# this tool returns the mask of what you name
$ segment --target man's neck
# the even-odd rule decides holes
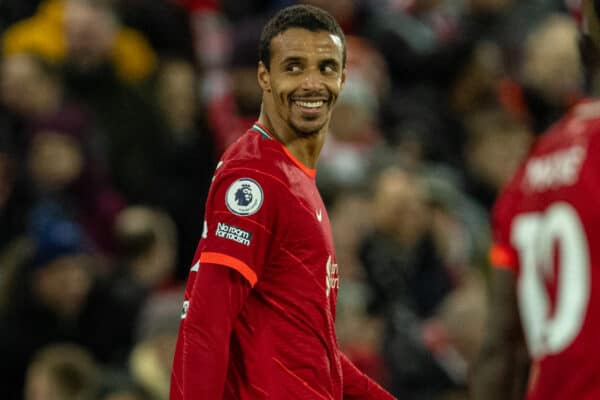
[[[312,135],[305,137],[300,136],[286,123],[277,118],[270,118],[262,109],[258,121],[268,129],[275,139],[281,142],[294,157],[304,165],[312,169],[316,168],[317,161],[323,145],[328,125],[324,126],[320,131]]]

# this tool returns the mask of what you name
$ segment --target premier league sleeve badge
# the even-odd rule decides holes
[[[263,192],[261,187],[255,180],[248,178],[242,178],[233,182],[229,187],[226,193],[226,198],[225,200],[227,208],[234,214],[241,216],[249,216],[254,214],[260,210],[263,202]]]

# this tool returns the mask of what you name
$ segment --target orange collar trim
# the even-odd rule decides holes
[[[277,141],[281,146],[284,152],[293,163],[297,166],[307,175],[312,179],[315,179],[316,175],[316,169],[310,168],[305,165],[296,158],[281,142]],[[265,137],[271,139],[274,137],[268,128],[266,127],[257,120],[252,127],[252,129],[258,132]]]

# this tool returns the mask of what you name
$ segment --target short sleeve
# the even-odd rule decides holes
[[[510,192],[505,192],[500,196],[493,209],[492,214],[492,243],[489,252],[489,262],[493,268],[509,269],[515,272],[518,270],[518,254],[512,245],[510,239],[510,232],[512,217],[510,210]]]
[[[252,168],[240,168],[235,170],[223,171],[216,175],[212,185],[206,207],[204,231],[199,246],[198,260],[201,266],[204,263],[216,264],[235,269],[253,286],[257,283],[268,261],[271,249],[275,244],[275,229],[282,197],[282,185],[273,176]]]

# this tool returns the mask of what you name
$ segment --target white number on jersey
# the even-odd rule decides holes
[[[590,270],[588,244],[579,216],[570,204],[562,202],[554,204],[543,213],[526,213],[517,217],[512,225],[511,240],[519,254],[521,272],[517,287],[521,315],[525,334],[531,355],[537,358],[562,352],[578,335],[584,320],[590,295]],[[554,312],[550,316],[550,299],[545,286],[545,280],[553,278],[554,248],[558,248],[558,269],[556,301]]]

